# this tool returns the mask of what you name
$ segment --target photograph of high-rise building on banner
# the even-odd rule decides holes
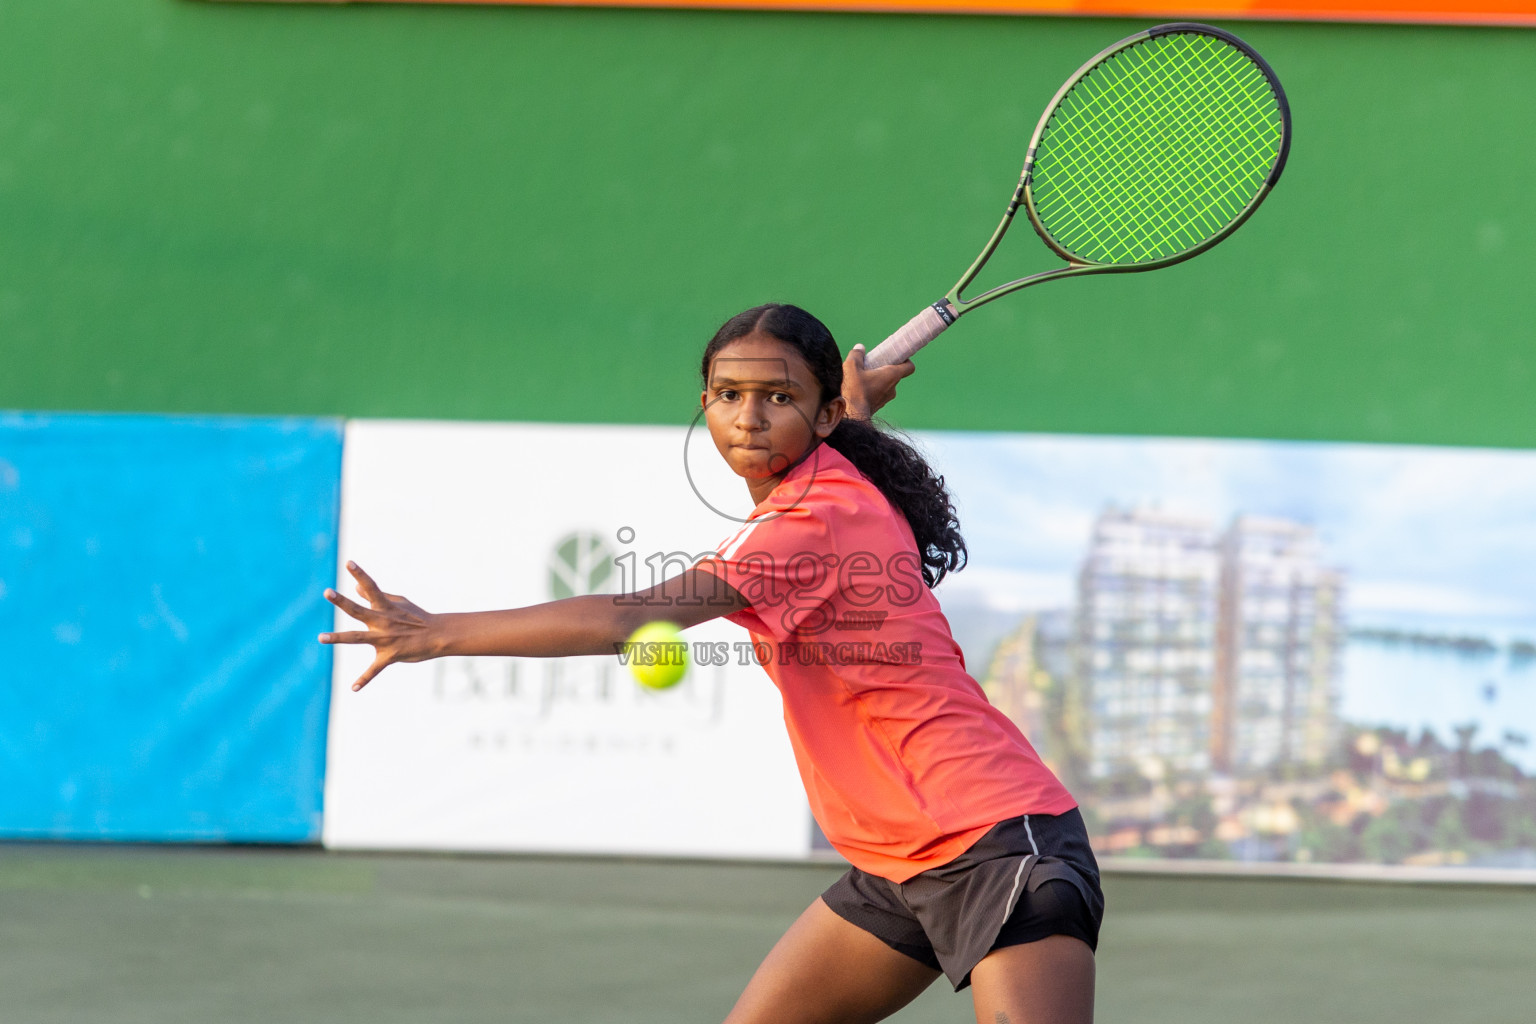
[[[1321,766],[1335,740],[1342,573],[1321,563],[1322,550],[1313,527],[1281,519],[1241,515],[1223,530],[1203,519],[1155,510],[1110,508],[1099,515],[1078,580],[1076,685],[1087,713],[1082,744],[1091,778],[1104,779],[1120,772],[1184,775],[1209,771],[1246,773],[1291,765]]]
[[[1247,771],[1294,765],[1323,766],[1336,741],[1339,657],[1344,621],[1344,573],[1324,564],[1322,547],[1312,526],[1280,519],[1241,515],[1222,535],[1212,749],[1213,766],[1222,771]]]
[[[1509,567],[1536,563],[1536,457],[1521,452],[1201,440],[925,435],[958,499],[973,564],[942,586],[956,635],[991,699],[1013,719],[1083,799],[1097,843],[1105,853],[1141,856],[1536,868],[1536,577]]]
[[[1152,511],[1109,510],[1099,515],[1079,577],[1077,668],[1072,684],[1082,689],[1081,703],[1086,709],[1082,742],[1090,776],[1099,780],[1121,772],[1184,775],[1208,770],[1212,760],[1221,570],[1216,530],[1200,519]]]

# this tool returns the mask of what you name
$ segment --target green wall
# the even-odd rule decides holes
[[[722,318],[759,300],[794,300],[826,318],[843,343],[877,341],[949,286],[1001,213],[1040,107],[1080,60],[1141,22],[1041,18],[917,17],[560,9],[222,5],[180,0],[0,0],[0,408],[191,411],[679,423],[689,415],[696,351]],[[1290,88],[1297,129],[1287,178],[1249,226],[1210,255],[1167,272],[1052,284],[977,313],[923,356],[892,417],[905,426],[1536,446],[1532,279],[1536,264],[1536,32],[1252,23],[1233,25],[1268,56]],[[1020,272],[1047,264],[1028,228],[1015,232],[997,259]]]

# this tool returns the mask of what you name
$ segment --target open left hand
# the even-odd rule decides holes
[[[843,363],[844,376],[842,392],[847,408],[847,415],[852,419],[868,420],[882,407],[894,398],[898,382],[916,371],[911,360],[875,369],[865,369],[865,351],[863,345],[855,345]]]
[[[435,657],[440,648],[436,627],[438,618],[402,596],[384,593],[367,573],[350,560],[346,567],[357,581],[359,594],[370,603],[367,609],[330,588],[324,592],[325,598],[342,611],[369,627],[364,631],[321,633],[318,640],[324,644],[367,644],[376,648],[374,661],[352,686],[352,690],[358,691],[389,665],[398,662],[417,662]]]

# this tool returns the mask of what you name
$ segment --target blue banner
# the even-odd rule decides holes
[[[0,838],[308,842],[319,839],[331,660],[314,636],[332,625],[332,611],[319,595],[335,578],[342,428],[337,420],[14,414],[0,416],[0,678]]]

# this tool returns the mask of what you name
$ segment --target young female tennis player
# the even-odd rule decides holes
[[[831,334],[815,317],[793,306],[767,304],[726,321],[704,351],[702,401],[711,438],[731,468],[745,479],[756,507],[748,523],[699,566],[626,604],[607,596],[579,597],[516,610],[432,615],[399,596],[384,594],[360,568],[348,563],[369,608],[328,590],[326,597],[369,629],[321,635],[322,643],[370,643],[377,657],[353,687],[358,690],[389,664],[448,655],[556,656],[611,653],[642,623],[663,618],[687,627],[725,614],[750,631],[765,668],[782,693],[790,739],[815,817],[829,840],[854,866],[806,910],[766,957],[727,1019],[727,1024],[810,1024],[877,1021],[897,1011],[943,973],[958,989],[971,986],[979,1024],[1080,1024],[1093,1018],[1094,957],[1103,904],[1096,865],[1075,802],[1012,722],[991,706],[969,674],[930,587],[965,563],[965,548],[944,483],[909,445],[847,414],[842,360]],[[895,378],[864,376],[855,357],[848,392],[856,403],[889,392]]]

